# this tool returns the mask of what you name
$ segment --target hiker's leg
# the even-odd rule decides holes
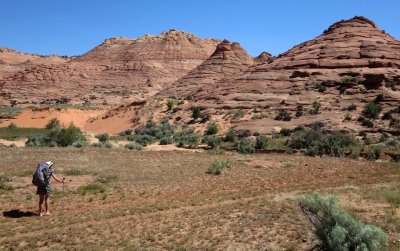
[[[48,213],[49,212],[48,209],[48,200],[49,196],[47,193],[45,196],[44,194],[45,206],[45,212]]]
[[[44,201],[44,194],[39,194],[39,215],[42,214],[42,205]]]

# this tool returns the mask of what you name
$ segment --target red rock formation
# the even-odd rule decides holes
[[[247,52],[237,43],[232,43],[227,40],[223,40],[217,47],[214,53],[210,57],[197,67],[173,84],[166,90],[165,90],[160,94],[184,97],[192,92],[196,92],[198,89],[205,88],[210,84],[215,83],[227,76],[233,76],[245,70],[250,66],[254,64],[253,58],[247,54]]]
[[[87,53],[62,64],[29,64],[16,70],[0,75],[1,96],[4,101],[15,100],[21,103],[38,103],[50,99],[66,97],[77,103],[87,102],[98,103],[106,102],[117,104],[129,103],[133,101],[145,99],[161,90],[163,86],[177,80],[202,62],[211,55],[219,41],[214,39],[201,39],[188,33],[174,30],[170,30],[157,36],[147,35],[137,39],[115,38],[109,39]]]

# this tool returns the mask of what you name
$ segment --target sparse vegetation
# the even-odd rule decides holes
[[[15,117],[22,112],[22,108],[15,106],[0,106],[0,119],[7,118],[13,118]]]
[[[231,162],[227,159],[223,159],[225,160],[214,160],[211,164],[207,171],[207,173],[215,175],[220,175],[226,169],[232,168],[231,167]]]
[[[195,133],[193,128],[188,128],[190,127],[182,129],[182,130],[175,133],[174,138],[177,143],[178,146],[186,146],[190,148],[193,147],[197,146],[199,143],[199,135]]]
[[[291,120],[291,116],[289,112],[282,110],[281,110],[274,119],[276,120],[283,121],[289,121]]]
[[[268,140],[266,136],[261,135],[256,138],[256,143],[255,148],[259,150],[266,149],[268,145]]]
[[[357,108],[358,107],[354,104],[350,104],[347,108],[348,111],[355,111]]]
[[[254,143],[250,140],[245,138],[240,141],[239,140],[238,147],[238,151],[241,153],[253,153],[255,152],[255,148]]]
[[[246,113],[245,112],[241,107],[240,109],[236,110],[233,116],[234,119],[242,118]]]
[[[209,124],[208,124],[205,134],[208,135],[214,135],[218,133],[219,132],[219,128],[217,124],[214,122]]]
[[[229,129],[226,134],[224,139],[226,143],[227,142],[236,142],[236,138],[237,139],[235,131],[233,129]]]
[[[312,105],[312,111],[311,109],[310,114],[315,114],[313,115],[318,114],[320,113],[320,111],[321,106],[320,102],[316,101],[314,101]]]
[[[315,233],[321,242],[323,249],[330,250],[365,250],[378,251],[386,249],[388,241],[386,233],[379,227],[362,223],[354,218],[342,208],[338,206],[336,198],[332,196],[325,198],[316,193],[314,195],[302,197],[299,202],[303,212],[316,229]]]
[[[174,100],[170,99],[167,101],[167,107],[170,112],[173,108],[175,104]]]
[[[363,111],[363,115],[368,118],[374,119],[378,118],[379,115],[382,109],[381,109],[380,105],[372,102],[370,102],[366,104]]]
[[[46,125],[46,128],[49,129],[57,129],[61,128],[61,124],[59,120],[56,118],[51,119]]]
[[[101,142],[107,142],[109,139],[109,134],[105,133],[101,134],[98,134],[94,137],[96,138]]]
[[[192,118],[196,120],[197,119],[201,117],[201,107],[197,106],[193,107],[192,108]]]
[[[133,143],[129,143],[125,145],[125,148],[132,150],[137,150],[139,151],[143,149],[143,146],[140,144],[132,142]]]

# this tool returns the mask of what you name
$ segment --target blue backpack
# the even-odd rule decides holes
[[[32,183],[33,185],[38,186],[44,186],[48,185],[49,181],[48,180],[47,175],[49,171],[49,167],[48,164],[44,163],[39,163],[34,174],[33,173]]]

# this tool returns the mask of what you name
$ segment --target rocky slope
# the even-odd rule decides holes
[[[356,121],[366,103],[378,99],[385,112],[400,104],[400,42],[380,29],[371,21],[362,17],[356,17],[349,20],[337,22],[328,28],[321,36],[296,46],[287,52],[280,55],[274,60],[256,64],[238,76],[228,76],[217,82],[208,84],[206,88],[188,94],[195,98],[192,105],[200,105],[205,109],[205,113],[216,115],[243,108],[248,116],[243,119],[226,121],[241,129],[247,129],[251,128],[255,131],[268,132],[277,128],[292,128],[296,126],[320,122],[331,128],[347,130],[359,130],[363,127]],[[288,112],[293,119],[289,122],[273,120],[281,110]],[[350,119],[344,119],[346,112],[342,110],[346,108],[351,104],[355,104],[357,109],[349,115]],[[378,128],[388,128],[388,121],[376,120],[375,123]],[[318,102],[321,106],[317,114],[313,114],[313,102]],[[299,117],[294,116],[299,109],[303,115]]]
[[[227,40],[224,40],[217,46],[215,51],[211,56],[198,66],[176,82],[170,85],[168,88],[160,93],[164,95],[172,95],[180,97],[185,97],[189,94],[205,88],[210,84],[215,83],[226,77],[238,74],[254,64],[254,59],[250,56],[247,53],[238,43],[232,43]]]
[[[73,103],[89,102],[94,103],[124,104],[137,100],[145,99],[161,90],[163,86],[177,80],[202,62],[211,55],[219,41],[214,39],[201,39],[188,33],[174,30],[170,30],[157,36],[147,35],[138,39],[116,38],[109,39],[89,52],[64,63],[28,64],[6,74],[1,74],[0,82],[2,102],[6,103],[12,101],[19,103],[31,104],[56,101],[63,97]],[[6,62],[6,67],[12,68],[16,66]]]

